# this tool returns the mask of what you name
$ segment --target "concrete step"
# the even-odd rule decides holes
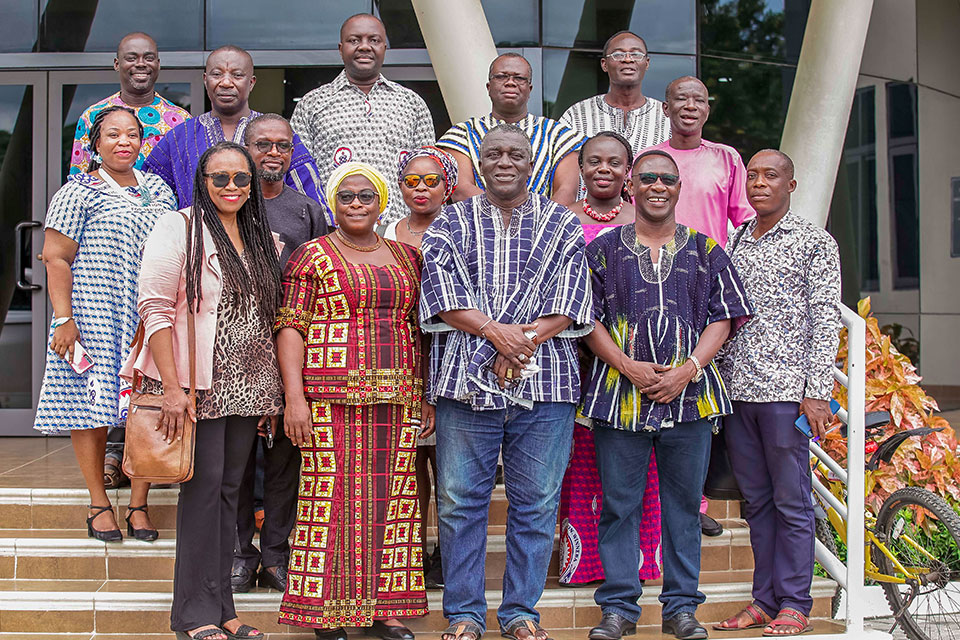
[[[28,633],[66,634],[135,634],[142,639],[145,634],[169,634],[169,612],[172,600],[172,582],[144,580],[17,581],[0,581],[0,600],[4,603],[0,616],[0,633],[16,633],[18,638],[25,638]],[[563,588],[550,586],[546,589],[538,605],[542,624],[549,629],[588,629],[599,621],[600,613],[593,599],[594,588]],[[270,590],[235,595],[235,603],[242,619],[269,633],[303,634],[302,630],[278,624],[276,617],[282,595]],[[698,610],[698,618],[706,623],[724,619],[751,601],[751,586],[749,582],[700,585],[708,600]],[[447,626],[442,616],[441,591],[429,591],[428,598],[430,613],[425,617],[407,621],[414,632],[437,633]],[[660,623],[659,586],[648,586],[640,600],[643,611],[639,625],[658,629]],[[815,577],[812,593],[815,600],[813,618],[829,617],[829,600],[837,586],[831,581]],[[494,636],[496,628],[496,609],[500,602],[500,590],[487,589],[488,609],[487,623]]]
[[[127,539],[120,543],[106,543],[87,537],[86,531],[73,529],[38,529],[32,530],[0,529],[0,579],[35,580],[172,580],[176,543],[174,530],[161,530],[161,537],[152,543]],[[729,526],[720,537],[702,537],[701,560],[703,581],[739,580],[752,569],[752,554],[749,549],[749,531],[741,526]],[[506,562],[506,541],[504,533],[488,535],[485,573],[488,578],[502,577]],[[559,577],[559,538],[557,534],[548,576]]]
[[[11,529],[75,529],[83,526],[88,512],[89,496],[85,489],[69,488],[0,488],[0,527]],[[173,529],[175,525],[178,487],[153,488],[149,494],[150,515],[154,525],[161,529]],[[505,526],[508,504],[503,486],[499,484],[492,493],[488,524],[492,527],[501,527]],[[708,514],[719,520],[736,520],[740,518],[739,502],[711,501]],[[107,491],[108,495],[117,513],[118,523],[130,499],[130,491],[129,487]],[[436,522],[435,510],[432,504],[430,522]],[[504,533],[502,529],[493,532]]]

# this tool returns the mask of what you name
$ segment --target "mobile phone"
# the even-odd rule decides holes
[[[795,427],[804,435],[808,438],[813,438],[813,432],[806,415],[800,415],[798,419],[795,422]],[[839,403],[835,400],[831,399],[829,404],[831,413],[835,415],[840,407]]]
[[[94,363],[80,342],[78,341],[74,343],[73,358],[70,364],[76,373],[83,374],[92,367]]]

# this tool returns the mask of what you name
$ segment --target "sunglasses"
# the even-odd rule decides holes
[[[406,174],[402,179],[405,186],[412,189],[417,187],[422,180],[428,188],[433,188],[437,186],[441,183],[442,177],[436,173],[431,173],[423,175],[413,174]]]
[[[338,191],[336,195],[337,202],[342,205],[350,205],[355,199],[359,199],[361,204],[366,205],[373,203],[379,196],[374,190],[368,189],[364,189],[359,192],[356,192],[348,190]]]
[[[663,173],[644,172],[635,175],[634,179],[644,185],[653,185],[659,180],[666,186],[674,186],[680,182],[680,176],[675,174]]]
[[[273,142],[269,141],[257,141],[253,143],[257,150],[262,153],[268,153],[275,145],[279,152],[284,154],[291,152],[294,146],[292,142],[284,141]]]
[[[214,187],[219,188],[226,187],[232,181],[235,186],[239,188],[243,188],[247,186],[251,183],[252,177],[248,172],[241,171],[232,175],[226,172],[207,173],[203,174],[205,178],[210,178]]]

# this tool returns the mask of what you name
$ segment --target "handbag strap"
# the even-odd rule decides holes
[[[749,226],[750,221],[747,221],[740,227],[734,240],[730,247],[728,255],[732,256],[744,234]]]
[[[187,328],[189,363],[189,397],[194,406],[196,402],[196,339],[195,316],[192,309],[188,306]],[[145,328],[142,320],[140,320],[133,340],[130,349],[136,353],[132,356],[134,361],[138,358],[143,348],[145,340]],[[132,390],[137,391],[140,387],[142,380],[142,373],[134,367],[132,379]],[[184,218],[188,238],[191,230],[191,220],[181,212]]]

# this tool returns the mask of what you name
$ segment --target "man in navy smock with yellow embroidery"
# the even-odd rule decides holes
[[[661,503],[663,586],[661,593],[663,631],[682,639],[707,638],[707,632],[695,618],[696,607],[706,599],[699,589],[701,533],[699,515],[701,492],[708,465],[712,431],[720,417],[733,411],[712,358],[730,334],[733,320],[750,314],[743,287],[726,254],[716,241],[675,221],[675,210],[682,186],[677,164],[666,151],[654,150],[640,154],[634,165],[630,183],[636,206],[636,221],[599,236],[586,248],[593,293],[595,330],[584,339],[597,358],[585,386],[581,413],[592,422],[603,500],[597,536],[605,580],[594,596],[603,613],[601,623],[589,632],[592,640],[614,640],[633,632],[640,614],[639,545],[636,541],[650,456],[656,455]]]

